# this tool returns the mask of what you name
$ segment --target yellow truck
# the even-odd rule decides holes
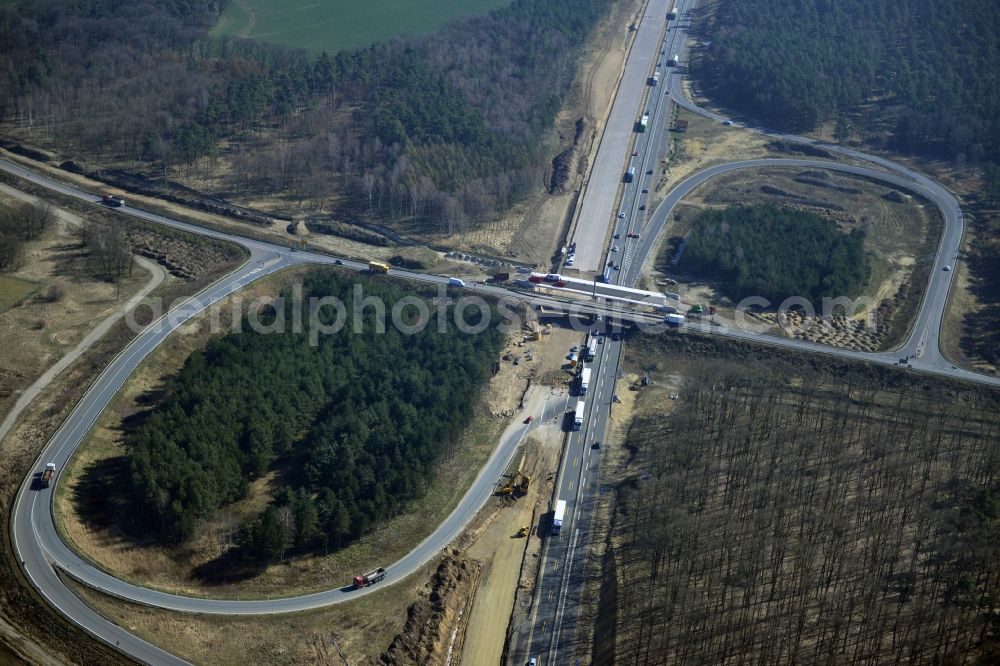
[[[368,264],[369,270],[376,273],[381,273],[386,274],[390,271],[390,266],[386,263],[378,261],[371,260]]]

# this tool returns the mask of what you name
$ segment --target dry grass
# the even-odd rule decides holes
[[[0,349],[4,350],[0,364],[0,413],[6,413],[22,390],[31,384],[41,373],[74,347],[98,322],[110,315],[149,280],[149,274],[140,268],[117,285],[94,277],[93,270],[67,226],[65,219],[80,220],[74,215],[58,210],[57,223],[50,226],[39,239],[26,243],[24,263],[20,269],[0,278],[0,332]],[[0,202],[21,202],[21,198],[13,197],[8,187],[0,190]]]
[[[154,395],[195,349],[202,348],[208,340],[207,315],[200,316],[170,338],[145,360],[116,397],[66,471],[56,499],[57,515],[62,531],[76,548],[99,565],[130,581],[187,594],[220,597],[250,597],[285,596],[328,588],[331,580],[349,580],[353,574],[374,564],[395,561],[431,532],[457,504],[494,447],[530,376],[540,381],[540,368],[558,367],[567,339],[555,334],[518,351],[534,348],[536,361],[523,360],[518,367],[502,361],[499,381],[504,384],[503,399],[495,401],[489,393],[473,415],[458,454],[441,464],[427,494],[409,510],[340,552],[299,557],[269,568],[250,581],[207,587],[191,574],[194,568],[215,558],[227,548],[237,527],[245,518],[261,510],[276,489],[265,478],[256,484],[250,497],[219,512],[215,519],[201,526],[194,538],[177,548],[139,541],[122,531],[113,520],[113,502],[104,502],[98,511],[81,512],[80,500],[88,498],[82,481],[87,474],[123,462],[122,421],[143,409],[144,396]],[[309,269],[303,268],[282,273],[252,285],[242,298],[277,293]],[[224,313],[221,317],[224,327],[229,315]]]
[[[338,648],[351,664],[373,664],[405,624],[408,606],[420,593],[437,563],[435,560],[399,583],[353,601],[310,612],[252,617],[238,617],[182,614],[126,603],[71,582],[71,587],[93,607],[129,631],[154,644],[193,663],[241,666],[248,664],[341,664]]]
[[[657,257],[646,262],[647,286],[667,287],[667,280],[675,280],[680,284],[668,286],[670,291],[678,291],[686,303],[715,303],[721,316],[732,318],[734,304],[722,294],[717,283],[677,272],[669,264],[680,239],[689,232],[693,218],[704,209],[730,205],[770,203],[813,212],[834,221],[844,233],[859,229],[866,231],[866,249],[873,254],[872,273],[858,296],[870,297],[880,308],[875,326],[858,327],[870,312],[858,312],[853,319],[823,321],[813,319],[782,322],[786,329],[803,338],[843,347],[872,350],[891,345],[907,330],[921,293],[927,277],[928,261],[936,246],[942,223],[940,213],[931,204],[897,189],[859,177],[814,169],[767,168],[739,171],[721,175],[695,190],[675,211],[668,222]],[[767,311],[760,320],[775,327],[775,331],[782,335],[775,313]]]

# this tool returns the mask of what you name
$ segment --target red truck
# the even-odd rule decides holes
[[[386,574],[386,570],[381,567],[361,575],[355,576],[353,583],[355,589],[359,589],[374,584],[383,580]]]

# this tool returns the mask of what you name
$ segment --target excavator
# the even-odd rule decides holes
[[[527,494],[530,482],[530,477],[518,471],[507,483],[498,489],[497,494],[503,496],[507,496],[511,495],[515,492],[522,495]]]

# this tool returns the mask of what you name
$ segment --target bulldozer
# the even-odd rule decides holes
[[[498,489],[497,494],[504,496],[508,496],[516,493],[523,495],[527,493],[530,482],[530,477],[518,471],[508,482]]]

